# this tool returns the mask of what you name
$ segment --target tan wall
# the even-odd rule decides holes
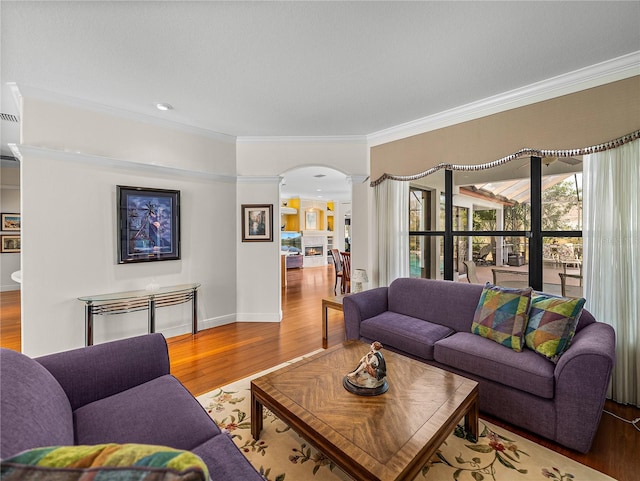
[[[495,160],[524,148],[547,149],[569,149],[586,147],[611,140],[640,129],[640,75],[627,79],[519,108],[377,146],[371,149],[371,180],[374,181],[385,173],[397,175],[411,175],[420,173],[440,163],[477,164]]]

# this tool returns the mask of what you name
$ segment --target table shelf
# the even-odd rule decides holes
[[[192,301],[192,334],[196,334],[198,330],[197,321],[197,290],[201,285],[197,283],[192,283],[147,290],[137,290],[79,297],[79,300],[85,302],[85,345],[89,346],[93,344],[93,323],[95,315],[113,315],[148,310],[148,333],[155,333],[155,312],[156,308],[176,305]]]

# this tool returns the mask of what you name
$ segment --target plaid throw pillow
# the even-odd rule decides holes
[[[522,289],[488,285],[483,290],[473,320],[471,332],[496,342],[519,352],[523,350],[525,329],[531,300],[532,289],[529,287]]]
[[[526,346],[557,364],[560,357],[568,348],[574,335],[585,302],[585,298],[570,298],[551,296],[537,292],[532,297],[529,319],[525,335]]]

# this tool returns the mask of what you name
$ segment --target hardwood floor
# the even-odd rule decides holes
[[[201,331],[195,337],[189,334],[168,339],[172,372],[195,396],[322,347],[321,330],[321,298],[333,295],[333,268],[292,269],[288,271],[288,286],[283,292],[283,319],[281,323],[238,323]],[[640,432],[630,425],[603,412],[602,420],[591,451],[585,456],[489,417],[483,416],[490,421],[621,481],[636,480],[640,469]],[[0,292],[0,346],[20,350],[20,291]],[[329,310],[329,347],[344,341],[343,317],[339,311]],[[605,409],[627,419],[640,418],[640,409],[607,401]]]

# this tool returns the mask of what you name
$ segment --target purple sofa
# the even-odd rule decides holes
[[[387,348],[479,382],[480,410],[495,417],[581,452],[589,451],[598,427],[615,358],[615,333],[611,326],[597,321],[587,310],[583,310],[571,345],[556,365],[534,351],[525,348],[522,352],[516,352],[493,341],[471,333],[471,324],[484,286],[450,281],[400,278],[392,282],[390,286],[373,289],[345,297],[343,303],[347,339],[359,339],[369,343],[377,339]],[[393,372],[388,374],[392,383]]]
[[[92,346],[32,359],[15,351],[0,349],[0,418],[1,458],[5,459],[22,451],[43,446],[114,443],[134,443],[160,445],[190,451],[200,456],[207,466],[212,480],[264,481],[229,437],[221,431],[199,403],[169,371],[170,366],[166,341],[162,334],[156,333]]]

